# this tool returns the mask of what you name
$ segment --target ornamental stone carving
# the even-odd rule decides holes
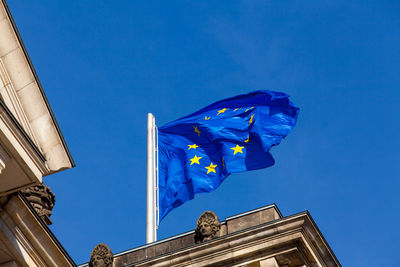
[[[220,227],[221,229],[221,224],[217,216],[214,212],[208,211],[206,211],[202,214],[201,214],[197,222],[197,225],[195,231],[194,240],[195,238],[195,243],[199,243],[210,240],[216,237],[219,237]]]
[[[55,196],[50,189],[50,188],[43,183],[36,185],[27,188],[21,191],[25,197],[30,203],[37,213],[47,225],[51,225],[52,223],[50,219],[55,202]]]
[[[106,244],[100,243],[92,251],[89,263],[89,267],[112,267],[113,263],[113,256],[111,250]]]

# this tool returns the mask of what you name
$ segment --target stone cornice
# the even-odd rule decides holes
[[[2,229],[1,241],[7,245],[12,260],[16,261],[19,266],[69,266],[74,267],[76,265],[58,241],[22,195],[18,193],[11,196],[8,199],[2,206],[0,210],[0,225]]]
[[[0,195],[8,194],[17,191],[26,186],[41,182],[43,176],[49,172],[49,170],[44,157],[36,146],[4,103],[0,99],[0,154],[1,158],[6,160],[2,160],[1,168]]]
[[[341,266],[320,233],[308,212],[304,212],[299,214],[276,220],[231,233],[203,243],[190,246],[163,254],[158,252],[163,250],[163,244],[154,245],[152,253],[149,246],[147,252],[149,257],[147,259],[135,262],[124,263],[123,258],[115,257],[116,266],[187,266],[185,265],[201,266],[210,264],[213,266],[239,266],[254,261],[275,257],[282,259],[289,255],[295,254],[308,266]]]
[[[2,0],[0,7],[0,32],[1,36],[0,45],[0,57],[2,69],[0,74],[3,85],[0,84],[4,89],[0,92],[5,102],[24,129],[43,154],[46,159],[49,171],[46,175],[68,168],[74,167],[75,165],[53,113],[36,72],[33,66],[5,0]]]

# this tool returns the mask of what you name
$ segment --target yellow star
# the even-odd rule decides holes
[[[208,173],[212,172],[216,173],[215,169],[217,166],[217,164],[214,165],[211,161],[210,166],[204,168],[208,169],[207,170],[207,174],[210,174]]]
[[[206,116],[205,115],[205,120],[209,120],[211,118]]]
[[[249,119],[249,123],[250,125],[253,121],[254,114],[252,114],[250,120]]]
[[[235,150],[234,151],[234,154],[232,155],[234,155],[239,152],[239,153],[243,153],[242,148],[243,150],[244,146],[235,145],[237,146],[229,149]]]
[[[195,163],[200,164],[199,161],[202,157],[197,157],[197,155],[195,155],[191,160],[190,158],[191,164],[189,165],[191,165]]]
[[[223,108],[222,110],[218,110],[218,114],[216,115],[218,115],[225,112],[227,109],[228,108]]]
[[[197,126],[193,126],[195,133],[199,134],[198,135],[199,137],[201,132],[198,130]]]
[[[234,111],[235,111],[241,108],[235,108]]]
[[[247,143],[250,141],[250,136],[247,136],[249,137],[245,140],[243,141]]]
[[[189,150],[193,148],[194,149],[195,149],[200,146],[197,145],[195,144],[191,145],[188,145],[189,148],[187,149]]]

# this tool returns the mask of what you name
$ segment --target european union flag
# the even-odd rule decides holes
[[[296,123],[299,108],[289,101],[289,96],[285,93],[265,91],[257,91],[222,100],[206,107],[192,114],[167,124],[159,128],[158,138],[159,146],[159,215],[161,220],[173,209],[194,198],[195,193],[209,192],[216,189],[226,177],[232,173],[258,169],[268,167],[274,164],[274,160],[269,151],[272,146],[278,145],[283,138],[289,133]]]

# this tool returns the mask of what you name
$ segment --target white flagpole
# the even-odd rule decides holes
[[[156,241],[156,198],[156,194],[155,173],[156,175],[155,166],[155,157],[156,153],[155,148],[155,119],[152,113],[148,113],[147,122],[147,198],[146,221],[146,244],[151,243]]]

